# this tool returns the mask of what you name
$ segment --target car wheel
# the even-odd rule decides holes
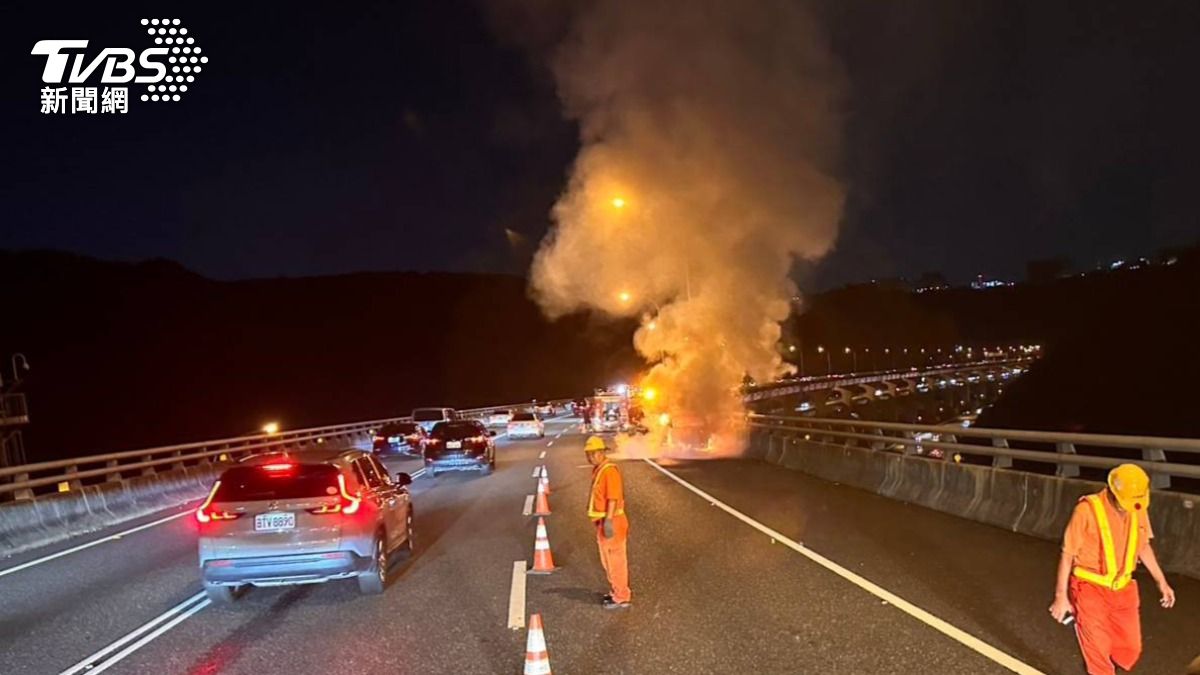
[[[213,604],[224,605],[233,603],[238,596],[236,587],[230,586],[204,583],[204,588],[206,596]]]
[[[360,593],[370,595],[381,594],[385,589],[387,579],[388,557],[385,544],[385,534],[381,532],[376,535],[373,560],[371,566],[357,577]]]
[[[482,467],[480,471],[482,475],[487,476],[492,474],[495,468],[495,464],[494,459]]]

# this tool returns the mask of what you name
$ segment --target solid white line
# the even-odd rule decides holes
[[[508,629],[517,630],[525,626],[526,588],[526,570],[527,564],[525,560],[513,561],[508,614]]]
[[[523,516],[529,516],[532,514],[533,508],[534,495],[526,495],[522,513]]]
[[[190,510],[155,520],[148,523],[83,544],[79,545],[33,560],[0,571],[0,577],[39,565],[52,560],[84,550],[103,543],[116,540],[133,533],[154,527],[190,514]]]
[[[83,659],[67,670],[63,671],[60,675],[73,675],[84,670],[95,672],[91,667],[94,663],[138,637],[174,615],[184,610],[198,601],[202,600],[205,607],[209,602],[205,597],[204,592],[199,592],[158,616],[104,648]]]
[[[538,457],[539,460],[545,458],[546,452],[544,449],[543,451],[541,451]]]
[[[103,672],[139,649],[200,611],[211,605],[211,601],[206,598],[202,601],[131,645],[119,652],[103,663],[87,671],[89,675]]]
[[[929,626],[1000,665],[1020,675],[1045,675],[1044,673],[898,596],[868,580],[725,504],[649,459],[645,459],[646,463],[722,510],[786,546],[880,599],[885,601]]]
[[[426,468],[421,468],[421,469],[410,474],[410,477],[414,478],[418,478],[426,473]]]

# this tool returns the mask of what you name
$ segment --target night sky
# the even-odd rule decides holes
[[[182,8],[92,3],[76,9],[45,2],[7,8],[0,32],[8,54],[3,76],[0,248],[54,248],[114,259],[169,258],[215,278],[291,276],[373,270],[525,271],[577,147],[575,127],[561,118],[552,80],[537,56],[496,35],[485,3],[441,1],[369,4],[255,2]],[[1193,193],[1199,177],[1200,3],[1182,2],[1011,1],[828,2],[817,9],[847,76],[845,153],[841,174],[850,194],[838,250],[814,269],[796,270],[807,288],[938,270],[959,281],[977,273],[1021,278],[1027,260],[1062,255],[1079,267],[1200,239]],[[38,108],[42,59],[28,54],[39,39],[91,39],[90,56],[105,46],[150,47],[140,18],[180,17],[212,59],[182,102],[167,104],[132,102],[127,116],[41,115]]]

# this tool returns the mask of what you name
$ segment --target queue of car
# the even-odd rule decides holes
[[[496,468],[496,432],[477,419],[466,419],[452,407],[415,408],[409,421],[387,423],[374,432],[370,451],[351,447],[273,451],[246,458],[223,471],[194,515],[198,525],[198,551],[200,574],[206,594],[214,602],[231,603],[248,587],[321,583],[354,578],[362,594],[383,593],[394,562],[411,554],[415,539],[410,473],[391,473],[382,460],[394,456],[420,457],[429,478],[450,471],[474,471],[489,476]],[[506,426],[507,435],[514,438],[544,438],[545,426],[539,411],[554,407],[536,402],[527,410],[495,410],[484,419],[489,424]]]

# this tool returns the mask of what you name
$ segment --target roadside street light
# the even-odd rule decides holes
[[[831,354],[824,347],[819,345],[817,349],[818,353],[822,353],[825,354],[827,362],[827,376],[831,374],[832,370],[831,361]]]
[[[620,291],[617,296],[620,302],[624,304],[628,304],[631,301],[632,297],[631,293],[627,291]]]
[[[274,435],[278,433],[280,428],[279,423],[272,421],[264,424],[262,428],[262,432],[268,435]]]
[[[612,198],[610,202],[613,208],[618,210],[623,209],[626,205],[626,200],[619,196]]]
[[[855,351],[850,347],[845,347],[844,353],[848,354],[852,356],[853,363],[852,372],[857,372],[857,355]]]

